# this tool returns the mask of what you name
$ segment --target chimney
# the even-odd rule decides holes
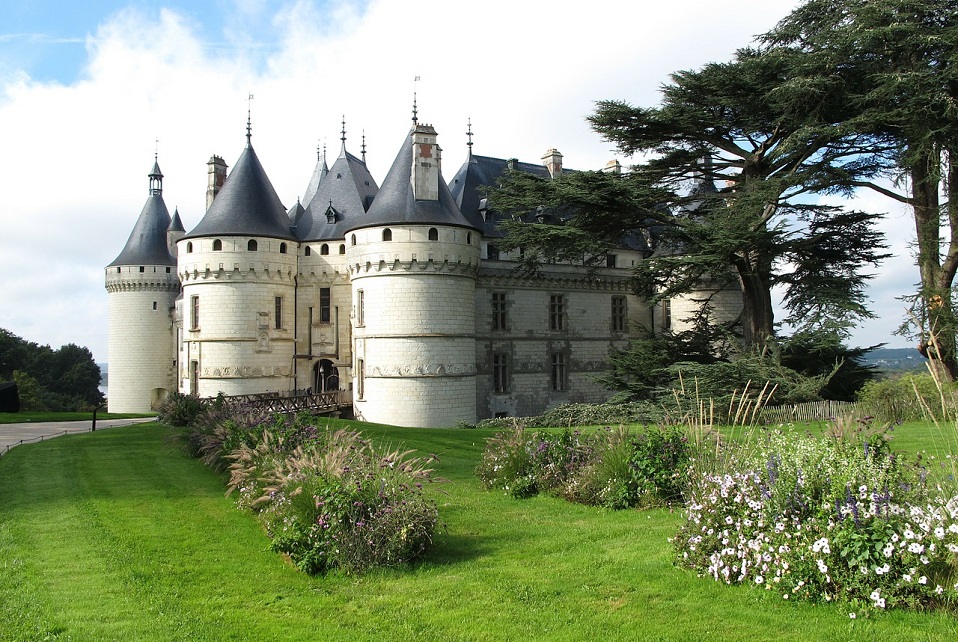
[[[206,205],[207,211],[212,204],[213,201],[225,182],[227,175],[227,166],[224,160],[220,156],[213,155],[208,162],[208,188],[206,196]]]
[[[543,155],[542,160],[543,164],[548,170],[552,178],[556,178],[562,171],[562,154],[554,148],[551,148]]]
[[[619,160],[614,159],[607,162],[603,170],[605,172],[617,174],[621,174],[622,169]]]
[[[411,174],[411,181],[415,200],[439,201],[439,186],[441,162],[441,149],[437,143],[437,133],[431,125],[417,123],[413,131],[413,142]]]

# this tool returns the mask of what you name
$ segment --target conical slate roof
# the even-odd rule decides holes
[[[380,189],[363,161],[343,149],[340,155],[319,184],[315,195],[307,205],[306,211],[301,218],[297,227],[297,236],[303,241],[343,239],[348,225],[353,225],[362,220]]]
[[[317,162],[303,197],[303,201],[308,205],[314,197],[323,178],[328,174],[329,170],[326,163],[325,151],[322,156],[317,158]]]
[[[169,232],[185,232],[185,229],[183,225],[177,208],[174,213],[170,223],[166,230]]]
[[[287,212],[276,193],[252,146],[248,143],[213,202],[198,225],[183,238],[192,238],[210,236],[260,236],[294,240]]]
[[[458,207],[440,173],[438,177],[439,200],[416,200],[410,179],[413,161],[413,130],[410,130],[380,189],[366,215],[360,219],[347,221],[346,231],[375,226],[408,224],[425,225],[444,225],[464,227],[478,230],[482,229],[481,222],[474,222],[465,217]]]
[[[162,190],[158,181],[154,187],[153,181],[163,177],[156,162],[151,173],[151,192],[138,218],[123,250],[107,267],[130,265],[152,265],[175,266],[177,260],[170,254],[167,242],[167,229],[172,221],[162,196]]]

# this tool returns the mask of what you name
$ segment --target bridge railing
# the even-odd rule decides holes
[[[347,390],[342,390],[314,393],[308,390],[302,391],[297,390],[285,393],[277,392],[224,396],[217,398],[228,406],[252,406],[269,412],[288,413],[294,413],[302,411],[323,412],[333,412],[352,405],[352,392]]]

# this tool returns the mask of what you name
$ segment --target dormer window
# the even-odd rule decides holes
[[[382,239],[385,243],[386,242],[392,241],[392,234],[391,229],[388,229],[388,228],[383,230],[382,235]]]
[[[222,241],[219,239],[217,239],[213,241],[212,250],[215,251],[222,251]]]
[[[248,241],[248,251],[257,251],[258,247],[257,241],[254,239],[252,239]]]

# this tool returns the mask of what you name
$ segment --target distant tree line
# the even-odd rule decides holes
[[[58,412],[91,410],[104,403],[105,397],[99,389],[101,372],[89,349],[71,343],[56,349],[28,341],[0,327],[0,380],[16,382],[20,398],[21,410],[48,411]]]

